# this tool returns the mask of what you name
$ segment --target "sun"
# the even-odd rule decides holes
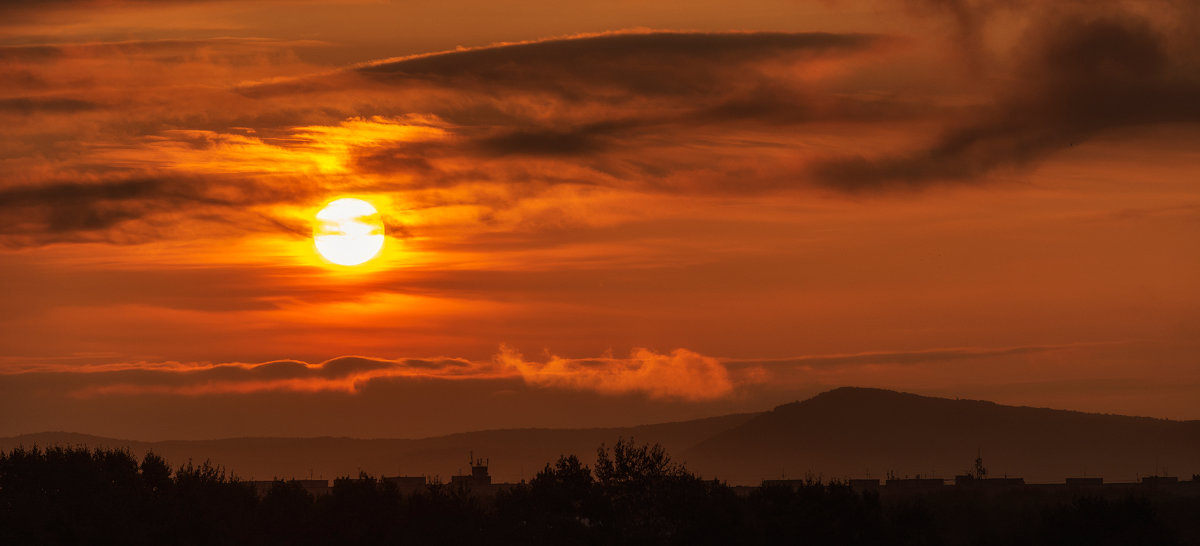
[[[368,202],[353,198],[341,198],[328,203],[316,216],[313,231],[314,243],[319,254],[328,261],[341,266],[354,266],[362,264],[377,256],[383,247],[385,239],[383,222],[377,210]]]

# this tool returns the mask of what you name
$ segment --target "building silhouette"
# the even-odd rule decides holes
[[[463,487],[471,489],[483,489],[492,485],[491,477],[488,472],[488,460],[483,458],[475,459],[472,453],[470,462],[471,473],[464,475],[455,475],[451,476],[450,485],[453,487]]]
[[[294,483],[300,485],[306,492],[315,497],[319,497],[330,493],[332,489],[328,480],[320,479],[294,480],[286,480],[287,483]],[[255,492],[260,498],[266,496],[267,494],[275,484],[284,480],[258,480],[249,482],[255,490]]]

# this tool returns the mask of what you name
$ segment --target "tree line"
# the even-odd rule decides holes
[[[0,544],[290,544],[553,544],[557,545],[646,544],[836,544],[840,545],[927,544],[1188,544],[1200,539],[1200,503],[1195,498],[1142,496],[1049,498],[1019,492],[992,497],[964,492],[882,501],[875,492],[855,492],[847,484],[810,481],[797,487],[763,487],[743,496],[716,480],[704,480],[671,459],[662,447],[621,440],[611,447],[600,446],[593,467],[571,454],[547,465],[531,480],[491,496],[474,495],[464,489],[438,483],[418,492],[402,494],[394,484],[365,474],[335,479],[330,494],[314,498],[296,482],[277,481],[261,498],[252,487],[208,462],[173,467],[152,452],[138,461],[129,451],[78,447],[18,448],[0,455]]]

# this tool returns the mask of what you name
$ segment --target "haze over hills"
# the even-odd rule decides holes
[[[420,439],[289,438],[236,438],[220,440],[141,442],[66,433],[41,433],[0,439],[0,450],[22,445],[81,444],[96,447],[127,447],[139,456],[150,449],[174,464],[209,459],[246,479],[356,475],[360,470],[374,475],[450,475],[466,469],[468,453],[489,458],[495,481],[515,481],[528,478],[561,454],[574,453],[591,465],[598,445],[631,436],[640,442],[658,442],[694,471],[735,484],[756,484],[763,478],[818,476],[829,478],[929,475],[947,477],[966,471],[980,452],[992,475],[1020,476],[1029,481],[1060,482],[1065,476],[1102,476],[1111,481],[1133,481],[1137,476],[1159,473],[1187,477],[1200,472],[1200,421],[1178,421],[1001,405],[983,401],[943,399],[876,389],[841,388],[759,414],[738,414],[690,421],[620,428],[491,430]]]

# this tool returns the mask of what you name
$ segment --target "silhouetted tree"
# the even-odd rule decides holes
[[[847,484],[833,483],[826,485],[812,479],[798,486],[764,486],[753,492],[747,500],[746,518],[752,541],[761,544],[788,543],[853,545],[852,544],[879,544],[883,535],[881,510],[878,497],[875,493],[857,494]]]
[[[226,544],[243,541],[254,534],[254,512],[258,499],[252,487],[226,474],[225,470],[207,460],[197,466],[190,460],[176,470],[170,498],[170,512],[169,525],[176,538],[184,544]]]
[[[17,448],[0,456],[0,544],[75,544],[93,542],[99,537],[127,544],[144,544],[152,542],[154,521],[148,483],[139,472],[139,464],[127,450],[89,450],[82,447],[52,447],[43,451],[35,447],[31,449]]]
[[[157,494],[167,494],[170,490],[172,484],[171,475],[171,470],[166,460],[152,452],[147,452],[142,461],[139,468],[143,482],[150,492]]]
[[[358,478],[343,477],[335,480],[331,493],[317,500],[316,508],[321,526],[318,532],[321,536],[340,544],[383,544],[400,540],[400,495],[394,484],[379,481],[362,472]]]
[[[1154,546],[1179,544],[1174,535],[1159,519],[1153,504],[1148,499],[1129,496],[1116,501],[1095,497],[1079,497],[1069,506],[1051,509],[1045,517],[1043,543],[1049,545],[1072,546],[1104,546],[1133,545]]]
[[[111,544],[471,544],[475,543],[581,545],[618,544],[901,544],[1163,545],[1200,543],[1200,499],[1157,491],[1155,495],[1077,497],[1066,488],[1059,493],[1030,489],[993,492],[980,487],[901,496],[882,501],[876,493],[857,493],[845,484],[810,480],[797,486],[763,487],[742,498],[719,482],[702,480],[671,459],[662,447],[621,439],[610,449],[600,446],[594,472],[573,456],[563,456],[532,479],[492,498],[437,484],[411,495],[401,495],[393,484],[364,475],[336,480],[331,493],[315,499],[297,483],[278,481],[259,499],[252,488],[209,463],[181,465],[174,472],[164,459],[149,453],[139,462],[127,451],[78,448],[16,449],[0,455],[0,545]]]
[[[719,484],[703,481],[680,464],[673,462],[661,445],[637,444],[632,440],[619,439],[610,451],[603,444],[598,448],[595,475],[602,490],[612,507],[607,520],[601,522],[616,542],[624,544],[656,544],[675,543],[700,544],[721,542],[725,529],[718,523],[723,519],[710,501],[729,501],[733,495],[709,495],[725,488]],[[736,513],[736,505],[730,501],[723,508]]]
[[[258,522],[266,544],[293,545],[313,544],[315,538],[313,525],[315,513],[313,496],[297,482],[276,480],[260,501],[258,508]]]
[[[932,546],[946,543],[938,529],[936,514],[927,504],[923,496],[912,499],[902,499],[892,506],[887,515],[887,535],[891,544],[910,546]]]
[[[478,543],[488,536],[493,526],[486,513],[482,499],[466,490],[435,483],[425,490],[411,495],[404,499],[402,514],[405,541],[413,544],[450,545]]]
[[[603,494],[593,477],[590,468],[582,464],[575,455],[560,457],[553,466],[548,464],[527,484],[516,487],[497,496],[497,518],[504,538],[508,541],[543,544],[598,544],[606,530],[598,525],[608,516],[610,509]]]

